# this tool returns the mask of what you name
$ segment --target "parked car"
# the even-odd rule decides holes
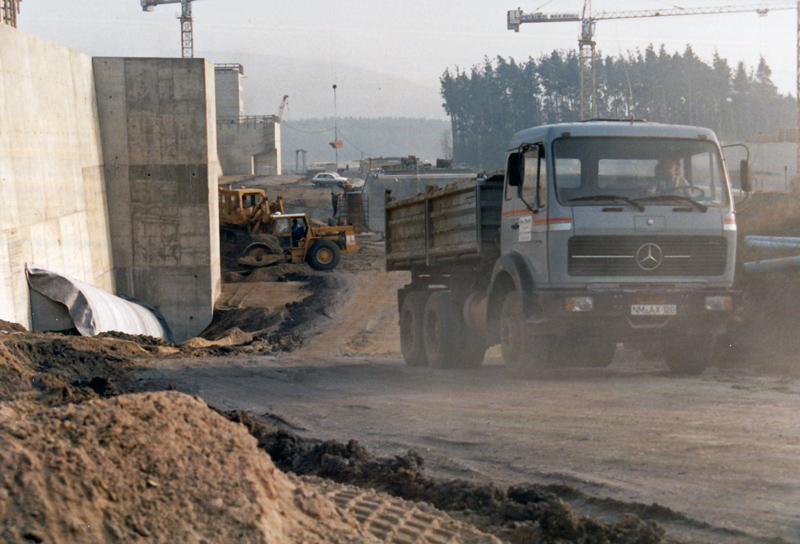
[[[331,186],[335,185],[340,182],[350,181],[349,179],[341,176],[337,173],[319,173],[314,176],[311,181],[314,185],[323,186]]]

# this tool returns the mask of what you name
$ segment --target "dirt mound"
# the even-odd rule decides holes
[[[279,419],[272,418],[265,424],[244,412],[237,411],[223,414],[233,421],[242,423],[258,441],[258,446],[268,452],[279,468],[302,475],[318,476],[342,483],[375,489],[406,500],[427,502],[439,509],[458,515],[480,529],[512,542],[555,542],[572,543],[601,542],[624,544],[657,544],[665,542],[665,530],[659,522],[651,519],[646,522],[632,512],[626,512],[617,504],[615,510],[623,512],[622,522],[610,523],[579,516],[563,498],[586,499],[578,490],[561,486],[531,485],[504,490],[493,485],[478,485],[458,480],[441,481],[425,476],[423,458],[413,451],[391,459],[377,459],[357,442],[352,440],[346,444],[334,441],[323,442],[302,438],[288,429]],[[647,513],[640,505],[633,505],[631,510]]]
[[[10,322],[0,319],[0,333],[17,332],[26,332],[26,330],[21,324],[15,323]]]
[[[198,399],[173,392],[130,395],[49,409],[20,419],[7,417],[9,410],[0,412],[0,533],[4,542],[162,542],[315,543],[378,542],[363,531],[358,522],[311,488],[292,481],[277,469],[242,426],[227,422]]]
[[[134,356],[149,356],[149,351],[133,341],[104,338],[95,339],[46,333],[13,333],[0,336],[0,400],[11,400],[33,395],[39,402],[52,403],[81,400],[93,397],[97,394],[106,395],[120,383],[130,380],[132,364],[129,359]]]

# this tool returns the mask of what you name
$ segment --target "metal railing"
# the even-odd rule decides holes
[[[278,117],[274,115],[268,115],[264,116],[222,116],[217,118],[217,124],[260,124],[279,123],[280,121]]]

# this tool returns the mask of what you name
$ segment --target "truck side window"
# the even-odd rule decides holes
[[[521,190],[521,196],[531,205],[537,207],[544,207],[546,202],[547,178],[545,152],[545,147],[541,144],[532,148],[525,153],[525,169],[524,184]]]
[[[521,165],[520,157],[520,153],[515,152],[508,155],[507,166],[505,200],[512,200],[518,193],[518,187],[510,184],[509,179],[516,176],[519,172],[519,169]]]

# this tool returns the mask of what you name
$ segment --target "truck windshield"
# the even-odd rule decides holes
[[[709,206],[723,206],[728,204],[729,196],[718,147],[710,141],[682,139],[642,138],[581,137],[577,138],[561,138],[554,141],[553,148],[555,185],[558,199],[562,204],[573,206],[607,206],[612,203],[633,202],[634,207],[653,205],[686,205],[704,211]]]

